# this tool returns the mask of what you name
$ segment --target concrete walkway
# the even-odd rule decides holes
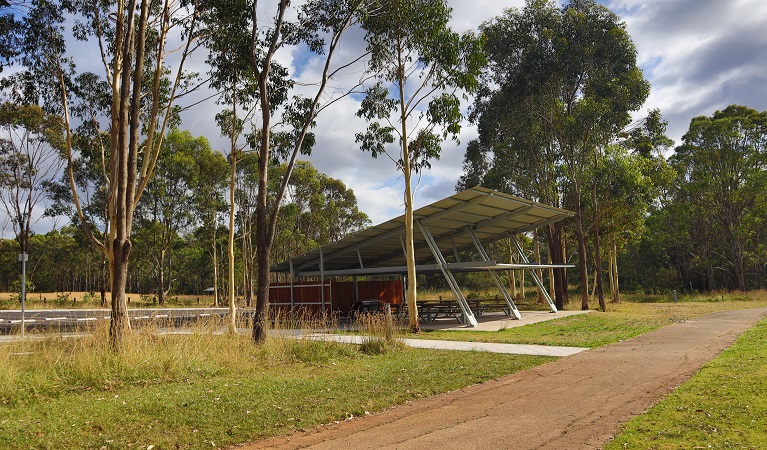
[[[416,348],[424,348],[442,350],[469,351],[484,351],[494,353],[563,357],[572,355],[587,350],[587,348],[571,347],[561,347],[537,345],[492,343],[437,340],[415,339],[400,339],[405,345]],[[562,311],[555,313],[544,311],[521,311],[522,319],[513,319],[507,316],[502,312],[490,312],[477,317],[479,326],[473,327],[459,323],[453,318],[443,318],[433,322],[422,323],[423,330],[479,331],[495,331],[587,313],[591,311]],[[299,334],[295,337],[340,342],[350,344],[361,344],[368,338],[364,336],[315,333],[313,334]]]
[[[492,343],[435,340],[415,339],[400,339],[404,344],[411,347],[444,350],[467,351],[483,351],[492,353],[549,356],[555,356],[559,357],[568,356],[587,350],[587,348],[571,347],[561,347],[537,345]],[[308,339],[340,342],[350,344],[361,344],[370,337],[355,335],[315,334],[311,334],[302,337]]]
[[[441,318],[431,322],[422,322],[421,326],[423,330],[478,331],[498,331],[504,329],[517,327],[540,322],[563,318],[571,316],[584,314],[592,312],[591,310],[575,310],[571,311],[558,311],[556,314],[549,311],[520,311],[521,319],[514,319],[506,315],[502,312],[486,312],[480,316],[476,316],[478,323],[478,327],[473,327],[459,323],[455,318]]]
[[[765,316],[767,308],[714,313],[681,323],[675,323],[633,339],[584,352],[496,380],[404,405],[381,413],[304,432],[246,445],[246,449],[419,449],[598,449],[620,430],[621,424],[644,411],[688,379],[706,363],[732,344],[739,335]]]

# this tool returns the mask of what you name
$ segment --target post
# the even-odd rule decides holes
[[[26,263],[28,260],[28,253],[22,253],[18,255],[18,259],[22,264],[21,291],[20,295],[21,297],[21,335],[24,336],[25,332],[25,309],[26,287]]]
[[[677,301],[677,291],[675,290],[673,290],[673,293],[674,303],[677,303],[678,299]]]

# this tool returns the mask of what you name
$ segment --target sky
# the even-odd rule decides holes
[[[640,119],[649,109],[658,108],[668,123],[668,134],[678,145],[693,116],[711,114],[731,104],[740,104],[762,111],[767,109],[767,5],[763,0],[600,0],[603,4],[621,17],[638,51],[638,63],[653,87],[644,107],[633,116]],[[360,98],[346,98],[321,113],[314,131],[318,141],[309,160],[320,171],[343,182],[356,193],[359,207],[376,224],[401,215],[403,211],[403,180],[389,158],[373,159],[369,153],[363,153],[355,142],[354,134],[365,130],[367,123],[355,116]],[[424,172],[416,191],[415,207],[424,206],[454,193],[455,185],[462,172],[462,161],[466,144],[476,136],[476,127],[464,122],[459,143],[445,141],[440,161],[433,161],[431,169]],[[453,9],[451,27],[459,33],[476,30],[482,23],[502,14],[504,9],[523,6],[524,0],[447,0]],[[221,106],[209,101],[195,107],[184,115],[182,128],[207,137],[216,149],[225,150],[227,145],[212,120]],[[314,83],[319,79],[320,61],[308,57],[305,51],[294,49],[280,53],[279,60],[306,84]],[[346,35],[340,47],[342,58],[352,58],[364,48],[363,36],[357,31]],[[357,67],[338,79],[340,85],[359,78],[361,69]],[[34,231],[44,233],[51,224],[42,220]],[[199,57],[190,67],[206,72]]]
[[[762,111],[767,108],[767,2],[760,0],[604,0],[603,4],[621,17],[637,49],[638,63],[652,86],[651,93],[642,109],[634,114],[635,120],[643,117],[649,109],[659,108],[668,123],[667,134],[679,145],[692,117],[711,114],[732,104],[740,104]],[[389,159],[373,160],[370,155],[362,152],[354,142],[354,133],[364,130],[366,123],[353,116],[359,105],[353,101],[346,101],[319,117],[317,130],[318,142],[310,161],[321,171],[342,181],[355,192],[361,210],[368,214],[374,225],[403,214],[403,180]],[[471,123],[464,123],[459,145],[451,141],[445,142],[440,160],[433,162],[431,170],[425,172],[416,193],[415,207],[424,206],[454,193],[454,187],[462,171],[462,160],[467,142],[476,137],[476,129]],[[448,0],[453,9],[452,28],[459,32],[475,30],[483,23],[501,14],[505,8],[524,6],[524,1],[488,0]],[[361,45],[356,36],[348,46]]]

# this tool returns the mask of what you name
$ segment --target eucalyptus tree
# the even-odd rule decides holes
[[[218,269],[218,231],[219,225],[218,218],[220,214],[226,211],[225,189],[228,171],[226,159],[222,153],[214,151],[199,160],[197,165],[199,184],[195,190],[193,199],[195,206],[195,210],[198,216],[197,221],[201,228],[209,232],[209,249],[207,253],[212,271],[214,294],[214,305],[218,306],[219,302]]]
[[[256,209],[257,282],[256,305],[252,337],[256,343],[266,341],[268,325],[270,257],[277,226],[279,210],[298,155],[309,152],[314,142],[314,136],[310,131],[318,114],[343,96],[347,95],[355,88],[347,86],[342,89],[342,93],[333,97],[325,97],[326,89],[332,78],[355,62],[356,58],[335,63],[340,43],[345,31],[355,24],[369,0],[310,0],[300,6],[297,12],[297,22],[287,20],[290,0],[279,0],[273,18],[265,29],[259,19],[259,1],[253,1],[251,22],[250,59],[252,72],[258,81],[259,103],[261,115],[254,147],[259,167],[259,180]],[[284,47],[305,44],[310,52],[323,56],[320,60],[322,71],[310,97],[294,96],[283,111],[282,124],[273,122],[272,117],[275,105],[274,99],[281,92],[269,83],[277,52]],[[274,158],[287,160],[287,168],[280,181],[271,206],[267,203],[269,187],[269,165]]]
[[[138,228],[143,229],[150,244],[140,251],[149,255],[156,283],[155,289],[158,296],[158,303],[163,304],[172,282],[173,244],[179,235],[189,230],[191,226],[199,222],[197,207],[199,205],[200,189],[206,190],[215,187],[215,180],[201,178],[203,166],[214,164],[217,157],[204,137],[193,137],[190,132],[174,129],[168,133],[163,143],[163,150],[158,159],[154,177],[147,185],[143,200],[138,206],[136,212]],[[213,186],[202,188],[203,184],[214,182]],[[205,194],[215,194],[215,192],[205,192]]]
[[[0,74],[4,68],[12,64],[14,58],[18,55],[19,39],[19,34],[21,30],[21,22],[17,16],[23,15],[26,6],[24,1],[20,0],[0,0]]]
[[[256,308],[252,335],[255,342],[263,342],[267,336],[268,325],[270,258],[279,211],[298,154],[308,154],[314,142],[314,136],[310,131],[318,114],[341,97],[329,97],[324,94],[332,77],[355,62],[354,57],[339,64],[332,63],[344,32],[355,23],[368,0],[311,0],[292,8],[290,0],[280,0],[270,3],[253,0],[233,0],[225,3],[210,2],[217,17],[210,21],[213,30],[206,44],[212,50],[209,62],[213,68],[213,79],[224,92],[240,80],[247,80],[247,90],[230,91],[234,97],[224,101],[229,107],[219,118],[219,122],[231,142],[232,149],[238,148],[229,157],[233,163],[230,185],[230,204],[233,209],[236,171],[234,157],[254,157],[258,165],[258,182],[255,206],[255,230],[257,279]],[[277,54],[284,49],[297,49],[312,58],[319,57],[322,70],[310,96],[290,95],[296,85],[285,68],[278,63]],[[276,160],[287,160],[287,168],[274,193],[269,177],[270,168]],[[230,233],[234,226],[234,210],[230,214]],[[225,19],[226,27],[218,27],[221,18]],[[235,99],[240,109],[233,107]],[[251,116],[241,114],[245,109]],[[267,201],[272,194],[274,202]],[[345,89],[346,95],[353,88]],[[247,63],[246,69],[239,63]],[[230,285],[233,276],[230,271]]]
[[[767,189],[767,113],[742,106],[733,105],[714,113],[711,117],[701,116],[693,118],[689,128],[671,161],[679,176],[674,210],[688,218],[683,224],[693,243],[693,253],[700,264],[704,289],[716,288],[715,279],[721,279],[722,286],[742,290],[747,287],[748,267],[761,267],[766,261],[763,255],[764,242],[757,242],[764,228],[767,212],[764,193]],[[711,240],[704,242],[699,241],[701,236],[711,236]]]
[[[51,183],[55,178],[63,164],[62,152],[64,145],[64,137],[60,118],[46,113],[39,106],[4,103],[0,105],[0,207],[9,218],[16,236],[22,255],[27,253],[32,226],[42,217],[41,213],[36,214],[36,210],[45,200]]]
[[[26,71],[17,77],[16,91],[56,111],[63,117],[69,182],[78,216],[85,233],[109,260],[112,306],[110,337],[113,346],[118,349],[125,334],[130,330],[125,293],[132,242],[133,213],[153,173],[165,132],[178,116],[174,103],[189,81],[183,69],[187,58],[197,45],[198,15],[197,0],[159,3],[143,0],[96,1],[92,0],[54,1],[33,0],[25,18],[20,60]],[[109,229],[107,239],[101,239],[92,229],[81,204],[74,166],[77,156],[73,119],[79,105],[88,100],[75,87],[77,53],[67,49],[67,35],[93,46],[97,65],[104,69],[99,79],[106,82],[109,104],[105,116],[91,118],[106,130],[108,138],[102,149],[101,171],[105,181]],[[166,59],[170,53],[174,54],[173,67]]]
[[[599,154],[597,163],[587,172],[585,182],[595,187],[594,196],[584,202],[583,209],[588,215],[596,216],[600,226],[600,234],[605,243],[603,253],[607,258],[608,277],[612,299],[615,303],[620,300],[619,285],[618,256],[629,245],[636,244],[646,232],[645,223],[648,215],[658,206],[657,202],[662,192],[670,188],[675,177],[674,171],[662,156],[653,156],[648,152],[631,152],[623,145],[610,145]],[[598,208],[593,207],[597,198]]]
[[[285,203],[281,209],[275,242],[274,262],[281,262],[291,257],[337,241],[349,234],[361,230],[370,223],[368,216],[359,210],[354,192],[341,181],[321,173],[308,161],[297,161],[285,198]],[[277,170],[282,171],[287,167],[283,163]]]
[[[482,32],[488,38],[487,50],[491,62],[477,101],[477,116],[481,124],[487,114],[491,116],[484,128],[492,133],[493,115],[501,114],[504,119],[500,124],[519,123],[532,125],[528,127],[515,126],[490,148],[500,147],[512,152],[519,148],[532,150],[531,162],[543,165],[542,170],[550,174],[547,179],[556,179],[560,173],[565,179],[571,205],[575,211],[575,232],[578,244],[582,308],[588,309],[588,286],[584,226],[581,211],[581,197],[585,170],[593,163],[595,150],[613,141],[629,122],[629,113],[639,108],[649,94],[649,85],[636,64],[636,49],[618,16],[592,0],[573,0],[560,8],[554,1],[528,0],[523,9],[509,9],[501,16],[483,25]]]
[[[479,73],[485,62],[481,39],[470,33],[459,35],[448,26],[452,11],[444,0],[377,0],[363,22],[368,50],[370,54],[368,69],[379,81],[366,89],[366,95],[357,114],[370,122],[367,130],[355,136],[363,151],[369,151],[374,158],[385,156],[391,159],[404,178],[405,242],[408,284],[406,296],[410,313],[410,327],[413,332],[420,331],[417,311],[415,258],[413,239],[413,176],[430,167],[430,160],[439,158],[442,141],[449,137],[457,140],[463,117],[461,113],[459,91],[472,92],[477,86]],[[390,146],[397,141],[396,152]]]

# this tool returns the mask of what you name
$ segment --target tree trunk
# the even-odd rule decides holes
[[[743,246],[737,237],[734,238],[735,243],[733,247],[733,265],[735,273],[736,283],[738,291],[745,291],[745,280],[744,257]]]
[[[599,231],[599,224],[598,207],[596,189],[596,178],[592,183],[592,192],[591,192],[594,211],[593,215],[594,227],[594,244],[596,289],[601,312],[606,312],[606,307],[603,289],[603,273],[602,266],[601,249]]]
[[[553,264],[564,264],[564,259],[562,244],[562,229],[561,222],[547,226],[547,244],[550,255]],[[553,271],[555,305],[558,310],[563,310],[568,302],[567,297],[567,285],[566,276],[564,268],[555,268]]]
[[[237,157],[236,147],[232,146],[232,160],[230,178],[230,200],[229,223],[227,252],[228,262],[228,304],[229,308],[228,327],[228,331],[233,334],[237,334],[236,317],[235,288],[235,259],[234,248],[235,232],[234,234],[235,224],[236,207],[235,200],[235,189]]]
[[[165,272],[164,270],[165,252],[164,248],[160,253],[160,258],[158,272],[158,285],[157,289],[158,303],[160,305],[165,305],[165,297],[164,276]]]
[[[619,275],[617,257],[617,244],[613,243],[613,268],[614,286],[613,301],[617,303],[621,301],[620,297],[619,282]]]
[[[267,183],[268,167],[267,154],[262,143],[262,152],[259,158],[259,167],[260,177],[258,185],[256,212],[256,231],[257,265],[256,309],[253,319],[253,329],[252,338],[258,345],[263,343],[268,339],[269,319],[269,288],[270,284],[269,273],[269,256],[271,249],[271,244],[268,240],[267,215]]]
[[[101,305],[102,309],[107,307],[106,292],[106,286],[107,282],[106,277],[106,272],[107,260],[106,256],[102,255],[102,259],[100,273],[100,287]]]
[[[213,271],[213,292],[214,300],[213,304],[215,308],[219,306],[218,289],[218,271],[217,248],[216,244],[217,224],[217,220],[214,220],[213,227],[212,238],[212,249]]]
[[[590,301],[593,301],[595,295],[597,282],[597,273],[595,269],[594,274],[594,280],[592,286],[590,297]]]
[[[576,237],[578,246],[579,267],[580,275],[580,288],[582,305],[581,310],[589,310],[588,299],[588,285],[586,253],[585,236],[584,237],[581,209],[580,183],[576,181],[573,184],[574,196]]]
[[[536,262],[539,263],[541,262],[541,258],[539,240],[538,230],[537,228],[533,230],[534,248],[534,253]],[[537,289],[538,299],[538,303],[543,304],[545,300],[543,294],[542,290],[539,286]],[[539,280],[543,281],[543,269],[537,269],[536,272],[538,276]]]
[[[116,239],[113,244],[115,258],[113,262],[114,268],[113,273],[111,294],[112,310],[110,324],[110,340],[111,344],[114,349],[121,349],[125,336],[130,332],[131,328],[127,310],[126,293],[128,262],[132,244],[129,239]]]
[[[412,333],[420,333],[420,325],[418,317],[415,260],[413,218],[413,197],[411,187],[411,180],[409,164],[406,164],[404,173],[405,177],[405,236],[406,260],[408,279],[406,298],[408,306],[409,316],[409,328]],[[409,157],[406,153],[405,160],[407,161]]]
[[[614,265],[614,257],[613,259],[614,251],[614,243],[613,245],[609,245],[608,250],[608,278],[611,295],[611,302],[616,303],[615,288]]]
[[[516,298],[517,294],[517,288],[516,277],[513,270],[509,270],[508,272],[512,298]],[[509,263],[512,264],[514,263],[514,256],[512,250],[512,239],[510,236],[508,239],[509,259]]]

